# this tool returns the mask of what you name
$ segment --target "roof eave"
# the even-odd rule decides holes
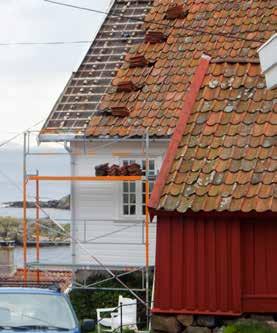
[[[93,136],[88,137],[83,135],[79,135],[71,132],[72,133],[51,133],[39,134],[38,137],[38,141],[39,143],[60,142],[82,142],[105,141],[122,142],[120,141],[129,142],[138,142],[145,141],[145,138],[141,137],[117,137],[105,136],[91,137]],[[150,137],[149,140],[151,142],[168,142],[170,141],[170,137]]]
[[[53,143],[57,142],[74,141],[76,137],[76,133],[64,133],[60,134],[39,134],[38,137],[38,142],[41,143],[46,143],[53,142]]]

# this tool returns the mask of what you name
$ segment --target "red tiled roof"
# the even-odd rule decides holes
[[[257,48],[275,32],[274,21],[277,12],[272,1],[258,1],[192,0],[186,1],[184,6],[187,11],[187,16],[173,20],[167,19],[167,9],[172,6],[172,1],[166,0],[156,0],[145,20],[145,29],[149,32],[160,32],[167,37],[165,42],[145,42],[131,48],[125,62],[112,82],[112,87],[104,97],[100,105],[102,111],[93,116],[87,129],[86,134],[93,137],[108,136],[142,136],[148,128],[150,136],[163,137],[172,135],[184,102],[184,98],[202,54],[206,53],[214,59],[229,60],[233,62],[246,62],[251,61],[258,62]],[[144,56],[148,63],[146,67],[134,67],[130,65],[128,59],[132,56]],[[130,81],[140,89],[127,92],[118,92],[117,85],[123,81]],[[129,115],[125,117],[116,117],[109,112],[115,106],[128,107]],[[236,39],[228,38],[220,34],[234,34]],[[174,1],[176,5],[184,1]]]
[[[151,137],[166,137],[172,135],[183,107],[184,101],[202,55],[207,53],[211,58],[211,64],[186,127],[159,202],[155,208],[184,212],[190,209],[194,211],[228,210],[233,211],[276,211],[276,109],[276,89],[272,91],[266,90],[264,78],[261,74],[257,52],[262,43],[273,35],[276,29],[277,10],[273,0],[232,1],[220,0],[189,0],[185,1],[155,0],[150,11],[146,16],[144,27],[147,37],[146,41],[141,41],[130,49],[122,66],[113,80],[93,114],[86,130],[86,135],[93,137],[111,137],[142,136],[147,129]],[[168,17],[168,9],[174,4],[184,4],[184,15],[173,20]],[[89,98],[89,83],[84,89],[79,98]],[[67,96],[64,104],[57,104],[62,110],[67,102],[76,105],[80,105]],[[136,68],[133,60],[128,61],[135,56],[144,56]],[[87,67],[81,66],[81,75]],[[122,92],[122,81],[126,86]]]
[[[52,270],[48,271],[40,271],[40,282],[46,284],[50,283],[54,283],[59,285],[62,291],[66,290],[70,285],[72,281],[72,272],[70,271],[61,271]],[[0,275],[0,284],[2,283],[1,282],[6,284],[19,283],[24,282],[24,270],[22,269],[17,269],[15,273],[11,275]],[[36,283],[37,281],[37,271],[35,270],[28,270],[27,277],[27,281],[32,283]]]
[[[277,144],[277,90],[266,90],[264,77],[260,74],[261,70],[259,65],[251,62],[242,64],[224,62],[210,64],[208,73],[205,78],[181,139],[160,197],[152,206],[157,209],[163,209],[167,211],[177,211],[182,213],[191,210],[195,212],[201,211],[240,211],[244,212],[255,211],[259,212],[270,211],[277,212]]]
[[[180,114],[179,119],[168,147],[167,152],[164,158],[161,169],[158,176],[153,190],[151,195],[151,199],[149,203],[149,207],[156,208],[160,199],[161,194],[166,183],[167,178],[169,174],[172,164],[174,161],[177,150],[182,138],[184,130],[188,122],[197,97],[210,62],[210,57],[203,55],[201,59],[198,67],[189,90],[185,98],[185,102],[182,110]]]
[[[41,134],[51,134],[73,133],[95,137],[118,136],[142,136],[148,127],[151,136],[169,136],[173,133],[183,102],[184,97],[201,55],[205,53],[214,58],[240,60],[257,59],[257,48],[274,33],[277,11],[272,0],[235,1],[217,0],[193,0],[181,1],[159,0],[151,1],[139,0],[135,1],[116,0],[98,35],[79,69],[73,76],[46,123]],[[146,33],[152,32],[160,32],[166,37],[166,41],[159,43],[142,42]],[[184,5],[184,15],[174,20],[168,18],[168,11],[174,3]],[[128,92],[117,92],[117,86],[120,81],[131,81],[141,89]],[[128,60],[134,56],[144,56],[148,63],[147,67],[134,67]],[[122,117],[114,116],[109,111],[114,107],[126,107],[131,112]],[[145,24],[127,19],[128,15],[141,19],[145,18]],[[230,38],[219,35],[223,33],[238,37]],[[113,13],[122,17],[113,16]]]
[[[96,37],[77,71],[73,73],[69,81],[50,114],[40,134],[40,141],[45,140],[43,135],[54,134],[58,134],[62,136],[67,134],[84,135],[85,130],[93,114],[98,111],[99,104],[103,96],[108,90],[112,81],[123,62],[126,54],[132,46],[144,40],[144,34],[143,23],[135,20],[136,18],[143,19],[152,4],[153,0],[115,0],[111,8]]]

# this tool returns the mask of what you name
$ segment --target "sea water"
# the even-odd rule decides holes
[[[5,207],[4,203],[12,201],[22,201],[22,194],[23,154],[21,149],[11,149],[9,150],[0,150],[0,216],[9,216],[17,218],[22,218],[22,208],[15,208]],[[54,176],[63,175],[70,175],[70,166],[69,157],[65,155],[48,156],[44,155],[28,156],[27,165],[29,174],[35,174],[37,169],[41,175],[50,175]],[[41,182],[40,189],[41,200],[48,200],[59,199],[70,193],[70,184],[67,182]],[[52,247],[50,248],[41,248],[41,262],[50,264],[57,263],[69,263],[71,259],[70,254],[70,247]],[[56,219],[61,223],[68,223],[70,218],[70,210],[44,209],[50,216]],[[23,263],[23,252],[21,247],[17,247],[15,251],[15,262],[18,267],[21,267]],[[35,187],[33,182],[28,185],[28,201],[34,201]],[[35,248],[28,248],[28,262],[35,261]],[[35,209],[27,209],[28,218],[35,218]],[[64,153],[64,150],[55,150],[56,153]],[[40,217],[44,217],[43,212]]]
[[[18,201],[22,200],[22,186],[23,164],[23,154],[21,150],[17,149],[13,149],[11,150],[0,150],[0,204],[9,201]],[[51,175],[53,176],[70,175],[70,166],[69,157],[66,155],[38,155],[36,156],[29,156],[27,159],[27,172],[30,174],[35,174],[38,169],[40,175]],[[58,182],[40,182],[40,195],[42,200],[48,200],[59,199],[65,195],[69,194],[70,188],[69,182]],[[33,181],[28,184],[28,193],[30,201],[34,200],[35,190],[35,185]],[[64,150],[55,150],[56,153],[64,153]]]

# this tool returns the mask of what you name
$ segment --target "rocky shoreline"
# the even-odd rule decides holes
[[[39,205],[40,205],[41,208],[48,208],[66,210],[70,210],[70,195],[68,195],[58,200],[40,201]],[[13,201],[11,202],[7,202],[3,203],[4,206],[10,208],[22,208],[23,206],[23,202],[21,201]],[[27,201],[27,208],[36,208],[36,203],[32,201]]]
[[[51,220],[47,219],[41,219],[40,222],[40,242],[42,246],[55,246],[70,245],[70,224],[62,224],[66,232],[62,232]],[[22,220],[20,219],[8,217],[0,217],[0,241],[11,241],[18,245],[23,245],[23,237]],[[34,220],[28,220],[28,242],[27,240],[29,246],[34,246],[36,242],[36,225]]]

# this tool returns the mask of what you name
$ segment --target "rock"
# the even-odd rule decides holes
[[[275,321],[267,321],[266,324],[274,329],[277,329],[277,322]]]
[[[186,333],[211,333],[211,330],[209,328],[205,327],[197,327],[189,326],[186,331]]]
[[[159,332],[176,333],[181,333],[182,331],[182,325],[178,322],[176,317],[174,316],[166,316],[158,315],[154,315],[153,314],[151,324],[152,322],[152,328],[154,332],[161,331]]]
[[[3,204],[7,207],[16,208],[22,208],[23,206],[23,202],[21,201],[15,201],[13,202],[6,202]],[[27,201],[26,206],[27,204],[27,208],[34,208],[36,207],[34,202],[31,202]]]
[[[45,208],[57,208],[59,202],[57,201],[59,200],[52,200],[45,202],[41,202],[40,205],[40,207]]]
[[[193,315],[179,315],[178,314],[177,319],[183,326],[188,327],[186,326],[191,326],[193,322],[194,318]]]
[[[274,317],[271,315],[255,314],[253,314],[249,317],[252,319],[258,321],[266,322],[269,321],[274,321]]]
[[[59,209],[70,209],[70,195],[68,195],[64,197],[59,200],[56,208]]]
[[[8,238],[14,240],[16,240],[17,236],[17,232],[15,231],[10,232],[8,234]]]
[[[212,327],[216,326],[216,321],[214,316],[205,316],[201,315],[197,317],[197,325],[207,327]]]
[[[213,329],[213,333],[224,333],[224,331],[226,327],[224,326],[220,327],[218,327]]]
[[[65,209],[70,209],[70,195],[68,195],[58,200],[40,201],[38,205],[42,208],[46,208]],[[6,202],[5,205],[6,207],[17,208],[22,208],[23,206],[23,202],[21,201],[15,201],[13,202]],[[27,208],[36,208],[36,204],[37,203],[28,201],[26,204],[27,204]]]
[[[234,317],[232,318],[223,319],[222,321],[221,321],[223,325],[227,325],[225,326],[231,325],[237,322],[238,320],[238,318]]]

